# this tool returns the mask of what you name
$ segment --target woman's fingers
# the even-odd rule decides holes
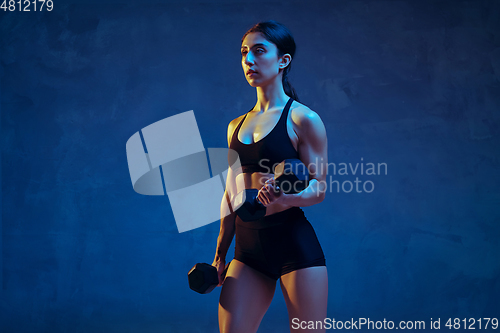
[[[222,282],[222,278],[221,276],[224,270],[224,265],[219,265],[217,268],[218,281],[219,280],[218,286],[221,286],[223,281]]]
[[[267,204],[268,200],[264,192],[265,188],[265,184],[259,191],[257,197],[260,203],[261,202],[265,207]]]
[[[218,279],[219,281],[218,286],[222,286],[222,278],[221,276],[224,270],[225,269],[219,269],[217,273],[218,273]]]
[[[268,202],[268,200],[266,196],[263,191],[264,187],[259,190],[257,198],[258,198],[259,202],[260,202],[265,206],[267,206]]]
[[[218,280],[219,280],[218,286],[221,286],[222,284],[221,274],[222,274],[225,268],[225,263],[223,262],[219,262],[215,261],[211,264],[217,269]]]
[[[274,202],[279,195],[275,192],[275,190],[273,186],[270,182],[266,181],[266,184],[259,190],[258,197],[259,201],[265,206],[269,205],[270,203]]]

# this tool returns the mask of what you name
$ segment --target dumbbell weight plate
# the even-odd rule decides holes
[[[288,194],[292,194],[300,192],[305,189],[308,185],[309,173],[305,165],[298,159],[286,159],[275,167],[274,171],[275,177],[275,182],[276,186],[280,188],[283,192]]]
[[[218,284],[217,271],[215,267],[206,263],[196,263],[188,273],[188,280],[190,289],[202,294],[206,294],[211,292]],[[222,274],[223,281],[230,263],[228,263],[225,268]]]

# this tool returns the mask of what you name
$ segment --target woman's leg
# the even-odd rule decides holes
[[[219,304],[219,328],[221,333],[252,333],[256,332],[263,317],[271,303],[275,291],[276,281],[259,272],[237,260],[233,259],[229,267],[221,292]]]
[[[308,321],[313,321],[316,325],[316,321],[321,321],[323,324],[327,314],[328,286],[328,279],[326,266],[317,266],[296,270],[282,276],[281,279],[281,286],[288,310],[290,327],[291,332],[325,332],[321,325],[317,325],[318,329],[297,329],[297,318],[299,322]],[[297,317],[295,326],[291,321]]]

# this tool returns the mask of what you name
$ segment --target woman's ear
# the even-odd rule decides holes
[[[292,59],[291,55],[289,54],[284,54],[280,59],[279,68],[282,69],[283,69],[289,65]]]

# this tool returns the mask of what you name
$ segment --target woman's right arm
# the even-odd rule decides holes
[[[221,222],[219,235],[217,240],[217,244],[214,261],[213,260],[212,266],[216,267],[218,272],[219,280],[219,285],[222,285],[221,275],[225,268],[226,264],[225,259],[226,255],[235,233],[235,221],[236,213],[231,213],[227,211],[228,204],[226,199],[228,194],[226,190],[222,199],[221,206]]]
[[[219,235],[217,241],[217,245],[214,259],[212,266],[217,268],[219,279],[219,285],[222,285],[221,275],[224,270],[226,265],[225,258],[235,233],[235,224],[236,214],[229,209],[229,206],[235,190],[235,184],[234,175],[232,169],[228,167],[228,171],[226,181],[226,188],[221,203],[221,222]],[[230,145],[230,141],[236,125],[241,117],[238,117],[229,123],[227,132],[228,148]]]

